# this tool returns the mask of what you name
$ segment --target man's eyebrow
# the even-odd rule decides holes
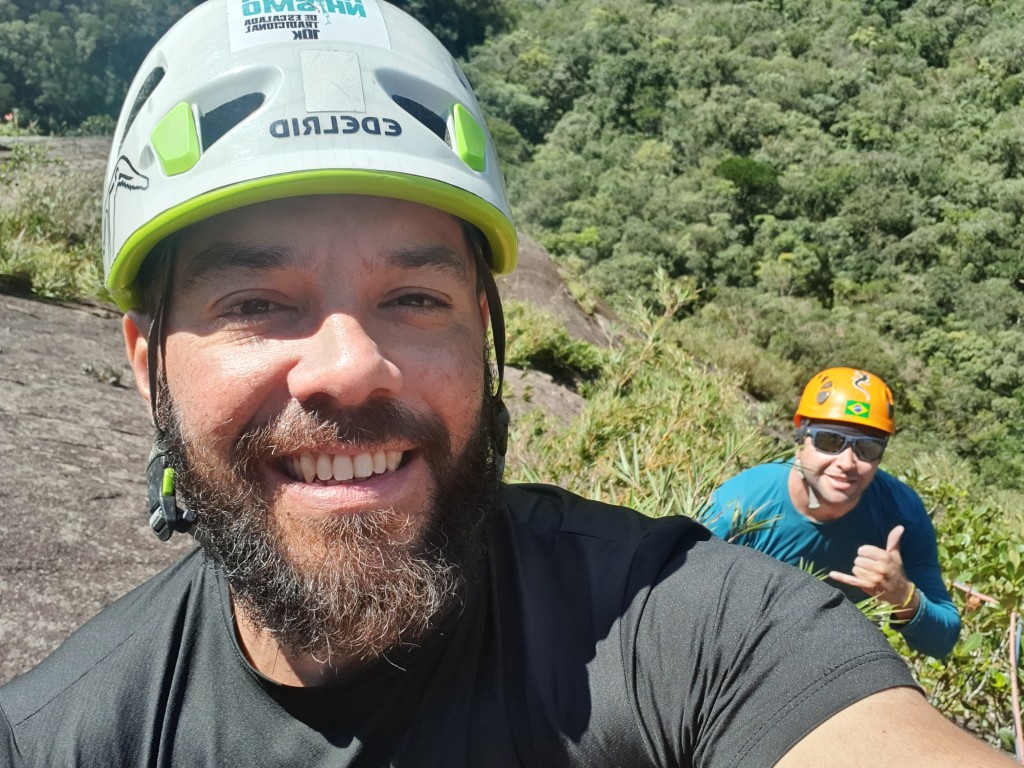
[[[220,241],[206,247],[189,257],[180,277],[180,290],[186,290],[219,273],[241,270],[264,271],[303,267],[310,262],[310,257],[285,247],[270,247]],[[449,246],[432,244],[399,249],[387,253],[374,260],[377,269],[389,267],[404,269],[439,269],[453,273],[460,281],[469,284],[472,279],[465,259]]]
[[[255,246],[222,241],[213,243],[194,254],[189,258],[180,278],[180,289],[187,289],[218,273],[240,270],[265,271],[300,266],[308,260],[288,248]]]
[[[401,249],[385,254],[381,260],[381,266],[390,266],[406,269],[417,269],[428,268],[439,269],[452,272],[462,282],[469,284],[472,280],[465,257],[460,256],[456,251],[446,245],[424,245]]]

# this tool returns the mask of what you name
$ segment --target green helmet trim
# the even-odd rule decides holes
[[[130,235],[113,261],[105,284],[113,299],[124,312],[141,305],[135,283],[139,268],[154,246],[166,237],[186,227],[216,215],[257,203],[298,196],[352,194],[395,198],[428,206],[447,212],[478,227],[486,237],[490,248],[490,268],[495,275],[510,273],[514,268],[517,258],[517,237],[514,225],[499,209],[476,195],[446,183],[423,177],[393,172],[360,170],[329,169],[306,171],[269,176],[213,190],[162,212]]]

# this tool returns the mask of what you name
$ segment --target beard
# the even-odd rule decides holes
[[[215,438],[190,436],[169,393],[164,376],[159,376],[158,414],[180,501],[197,514],[196,539],[221,569],[248,624],[257,631],[270,633],[289,652],[327,663],[334,659],[366,661],[416,646],[448,615],[464,607],[468,589],[483,559],[482,529],[487,510],[494,504],[500,485],[500,470],[494,449],[490,369],[486,367],[484,395],[474,432],[458,455],[452,454],[450,435],[437,417],[412,412],[391,401],[372,401],[356,408],[312,407],[294,402],[267,423],[245,427],[226,459]],[[327,517],[282,519],[260,484],[259,467],[286,455],[347,442],[370,446],[406,438],[422,452],[435,487],[420,510],[379,509]]]

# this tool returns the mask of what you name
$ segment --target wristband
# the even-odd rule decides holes
[[[913,598],[916,591],[916,585],[912,582],[908,582],[910,585],[910,590],[905,600],[902,604],[898,606],[900,610],[905,609],[909,606]]]

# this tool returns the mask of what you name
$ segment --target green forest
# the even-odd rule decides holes
[[[573,381],[588,405],[567,435],[541,418],[516,426],[512,479],[553,480],[658,514],[699,513],[710,489],[737,470],[788,449],[789,420],[803,384],[818,370],[835,364],[863,368],[881,375],[895,391],[898,431],[884,465],[916,488],[935,518],[946,577],[974,585],[997,602],[979,605],[955,596],[965,611],[962,641],[950,659],[936,662],[904,650],[935,703],[949,716],[994,743],[1013,749],[1005,634],[1024,593],[1024,256],[1024,5],[1008,0],[812,0],[615,2],[611,0],[412,0],[400,4],[431,27],[458,57],[476,89],[502,157],[519,227],[547,248],[583,306],[608,302],[622,317],[622,343],[609,351],[571,340],[556,324],[527,307],[509,307],[510,361]],[[0,135],[18,133],[109,133],[129,80],[153,40],[194,2],[0,0]],[[30,270],[38,293],[63,297],[99,292],[98,189],[38,188],[0,222],[0,272]],[[17,183],[38,159],[23,155],[0,173],[0,185]],[[24,256],[33,237],[47,266]]]
[[[522,225],[603,298],[647,293],[657,269],[693,282],[700,295],[686,319],[683,341],[697,357],[731,371],[755,398],[790,405],[811,373],[832,364],[863,367],[884,377],[896,392],[902,447],[939,447],[968,462],[985,484],[1019,490],[1024,484],[1024,257],[1024,104],[1024,9],[1017,3],[908,2],[618,3],[599,1],[523,7],[515,30],[495,37],[473,51],[467,68],[491,115]]]
[[[595,0],[522,3],[476,0],[449,3],[413,0],[404,5],[429,24],[464,61],[499,145],[521,229],[535,236],[572,276],[582,298],[648,297],[657,271],[691,282],[699,297],[683,312],[681,340],[695,356],[728,370],[756,399],[789,408],[810,372],[836,364],[864,367],[886,378],[897,396],[903,454],[924,445],[965,463],[991,488],[1019,490],[1024,486],[1024,260],[1019,253],[1024,205],[1024,9],[1012,2],[869,1],[622,3]],[[109,132],[130,76],[157,35],[194,3],[187,0],[157,4],[128,0],[43,1],[0,0],[0,111],[8,122],[43,132]]]

